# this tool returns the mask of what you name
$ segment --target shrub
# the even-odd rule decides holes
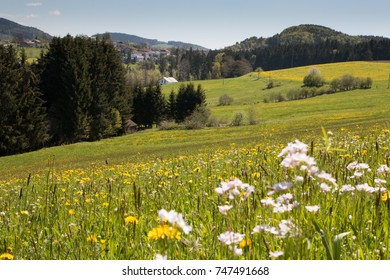
[[[313,68],[309,71],[308,75],[305,76],[303,82],[305,87],[320,87],[324,85],[325,83],[325,81],[320,72],[317,68]]]
[[[185,129],[200,129],[205,127],[211,114],[209,109],[204,105],[200,106],[198,106],[193,112],[192,114],[185,119],[183,124]]]
[[[243,125],[244,116],[242,112],[236,112],[234,116],[232,121],[231,126],[239,126]]]
[[[218,106],[224,106],[231,105],[233,103],[234,99],[228,95],[226,94],[223,95],[219,97],[219,101]]]

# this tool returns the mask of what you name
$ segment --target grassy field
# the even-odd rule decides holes
[[[206,91],[208,105],[215,116],[228,122],[237,111],[258,110],[261,123],[249,126],[212,128],[194,131],[165,131],[151,130],[92,143],[86,143],[50,148],[26,154],[0,158],[0,259],[151,259],[164,257],[174,259],[390,259],[390,203],[387,178],[389,173],[390,147],[389,115],[390,91],[387,87],[390,63],[347,63],[316,66],[327,79],[348,74],[365,77],[370,76],[374,81],[372,89],[344,92],[291,102],[263,103],[263,98],[273,91],[284,92],[301,86],[303,77],[312,67],[306,67],[262,73],[259,78],[256,72],[240,78],[200,82]],[[231,95],[235,100],[232,106],[216,106],[221,94]],[[263,91],[269,77],[280,83],[280,87]],[[163,88],[168,93],[177,84]]]

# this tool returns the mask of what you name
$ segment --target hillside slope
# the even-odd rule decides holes
[[[275,92],[285,92],[293,88],[301,87],[303,77],[313,66],[266,72],[260,74],[252,73],[239,78],[231,79],[203,81],[194,81],[195,84],[201,83],[206,92],[208,106],[216,119],[224,119],[227,125],[237,112],[242,112],[247,119],[248,110],[255,110],[258,114],[260,124],[248,126],[211,128],[202,130],[182,130],[168,131],[148,130],[126,136],[85,143],[49,148],[30,153],[0,158],[0,177],[11,174],[27,177],[29,172],[46,170],[52,163],[58,170],[92,165],[95,162],[121,163],[126,161],[137,162],[158,158],[165,158],[177,155],[195,154],[201,152],[210,153],[219,148],[229,147],[233,143],[244,145],[248,143],[261,143],[266,144],[285,143],[295,138],[308,138],[321,135],[321,126],[336,133],[341,129],[364,131],[376,126],[388,128],[390,123],[390,89],[388,89],[388,76],[390,72],[390,63],[354,62],[315,66],[320,70],[327,80],[346,74],[365,77],[370,75],[374,82],[370,90],[357,90],[332,94],[301,100],[276,103],[263,103],[264,97]],[[235,100],[231,106],[218,106],[218,97],[227,93]],[[270,90],[263,90],[269,78],[274,80],[281,85]],[[167,95],[172,88],[180,87],[179,83],[162,87]]]
[[[28,40],[36,39],[43,40],[51,40],[52,36],[36,28],[24,26],[9,20],[0,17],[0,40]]]

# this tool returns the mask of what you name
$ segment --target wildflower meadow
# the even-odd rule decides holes
[[[361,135],[355,135],[343,129],[324,131],[313,140],[293,139],[280,143],[239,146],[233,144],[227,149],[218,149],[200,154],[113,165],[106,163],[91,164],[88,168],[57,170],[55,164],[50,164],[46,171],[19,178],[9,178],[0,181],[0,259],[35,260],[115,260],[130,259],[150,260],[154,259],[205,260],[235,259],[240,260],[263,259],[286,259],[301,260],[344,259],[377,260],[390,258],[390,219],[389,162],[390,130],[376,129]]]

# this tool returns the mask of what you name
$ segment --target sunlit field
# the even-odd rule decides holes
[[[169,158],[140,163],[128,163],[120,165],[94,164],[87,168],[58,171],[51,165],[45,173],[33,174],[27,178],[0,181],[0,214],[1,258],[26,259],[146,259],[164,258],[177,259],[389,259],[389,220],[390,202],[388,189],[390,131],[381,129],[371,131],[362,136],[353,135],[343,128],[337,131],[326,131],[314,141],[305,143],[296,140],[280,145],[258,145],[242,147],[232,144],[230,148],[202,154]]]
[[[202,82],[212,114],[219,118],[228,120],[239,110],[246,112],[250,107],[259,111],[259,124],[235,127],[225,126],[200,130],[184,130],[162,131],[155,129],[92,143],[85,143],[44,149],[30,153],[0,158],[0,259],[29,260],[119,260],[186,259],[201,260],[229,259],[246,260],[254,259],[319,260],[326,259],[371,260],[390,259],[390,198],[389,177],[390,143],[389,116],[390,92],[387,88],[390,64],[386,63],[355,63],[316,66],[327,79],[349,73],[356,76],[371,76],[374,82],[372,89],[343,92],[302,100],[274,103],[262,103],[263,98],[273,91],[286,91],[293,87],[300,87],[310,67],[251,74],[235,79]],[[218,98],[223,92],[232,95],[235,100],[231,106],[217,106]],[[263,90],[269,78],[275,79],[281,85],[271,90]],[[178,85],[163,87],[166,93]]]

